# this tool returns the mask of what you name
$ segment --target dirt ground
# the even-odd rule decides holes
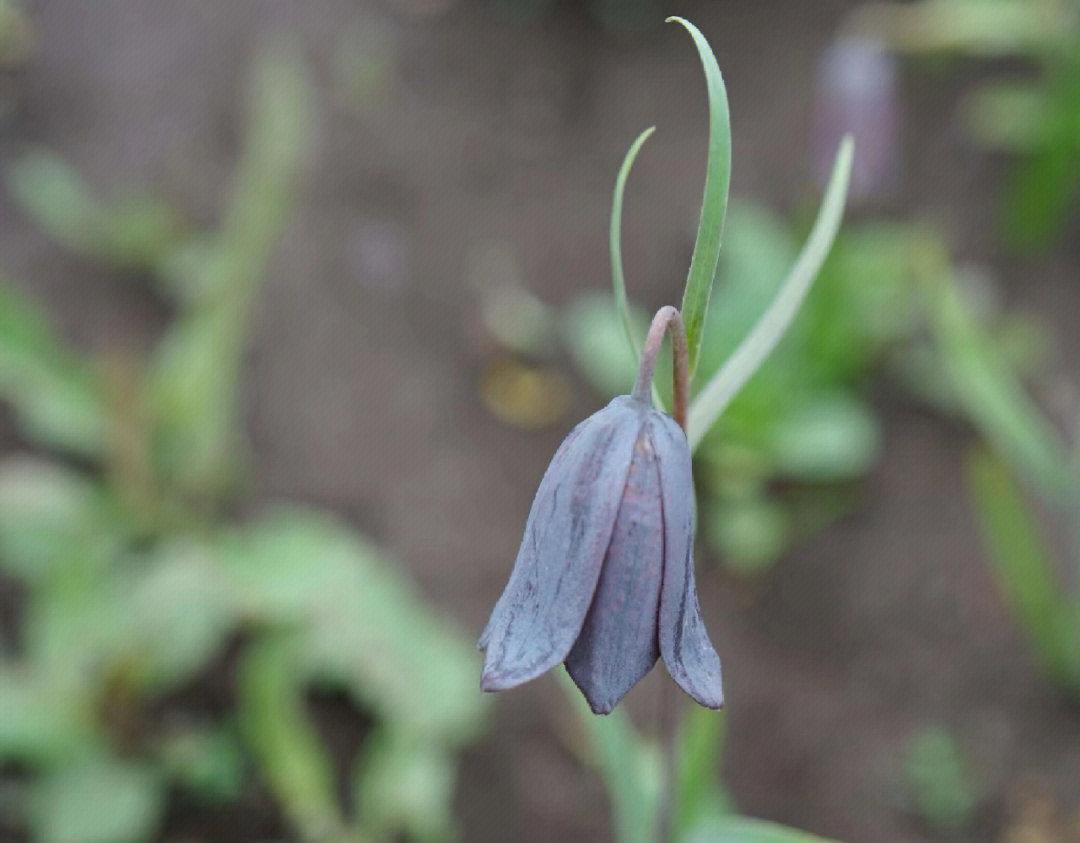
[[[535,486],[551,453],[572,422],[600,401],[582,384],[570,415],[539,433],[508,427],[483,410],[477,396],[478,376],[493,347],[476,315],[475,255],[494,243],[510,251],[527,286],[553,303],[608,284],[606,230],[613,177],[629,142],[646,126],[659,127],[634,169],[623,236],[630,284],[638,298],[656,307],[676,297],[687,265],[704,170],[705,102],[701,71],[686,35],[668,26],[637,35],[606,32],[568,1],[537,23],[512,27],[465,0],[435,18],[408,14],[405,2],[64,2],[30,2],[40,41],[36,58],[16,79],[17,105],[0,132],[0,167],[31,142],[54,148],[102,189],[146,181],[173,195],[195,220],[210,222],[221,207],[237,148],[246,68],[258,39],[283,28],[299,33],[315,67],[328,118],[295,220],[273,263],[252,343],[246,405],[258,463],[252,503],[281,497],[318,501],[342,512],[402,559],[425,594],[471,634],[478,633],[508,574]],[[900,843],[937,839],[897,805],[896,778],[906,738],[915,728],[939,722],[954,729],[987,793],[972,840],[997,840],[1042,795],[1066,812],[1080,808],[1080,720],[1039,677],[988,576],[961,484],[964,432],[915,410],[883,387],[877,399],[886,423],[885,457],[862,488],[859,511],[796,548],[760,583],[736,582],[702,559],[699,577],[706,620],[724,664],[729,720],[723,775],[741,810],[843,840]],[[811,80],[818,56],[851,2],[701,2],[669,4],[698,25],[714,45],[729,89],[733,130],[733,191],[789,213],[817,200],[810,159]],[[464,841],[592,841],[612,839],[602,788],[566,747],[574,716],[548,678],[499,697],[493,729],[465,757],[458,798]],[[65,254],[30,225],[3,195],[0,199],[0,254],[4,276],[46,301],[63,330],[83,348],[140,347],[163,316],[139,286]],[[998,258],[988,210],[994,166],[966,149],[949,120],[950,94],[917,75],[911,80],[904,157],[907,179],[892,212],[914,209],[945,221],[961,258]],[[1075,304],[1075,255],[1061,252],[1011,269],[1010,299],[1033,307],[1066,333],[1062,313]],[[341,83],[339,61],[353,42],[376,57],[382,82],[360,98]],[[629,695],[630,710],[645,725],[655,713],[660,670]],[[1066,358],[1080,359],[1075,339],[1065,340]]]

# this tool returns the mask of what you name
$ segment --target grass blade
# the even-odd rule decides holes
[[[663,789],[663,763],[658,748],[638,733],[624,711],[616,710],[602,717],[594,716],[584,703],[578,690],[564,671],[559,670],[562,686],[581,719],[600,775],[610,798],[616,839],[621,843],[656,843],[661,823],[661,805]]]
[[[989,558],[1005,597],[1044,665],[1059,683],[1075,689],[1079,677],[1075,673],[1075,659],[1067,655],[1074,647],[1070,636],[1063,635],[1066,610],[1062,589],[1053,574],[1054,566],[1050,548],[1017,484],[1004,464],[984,450],[978,450],[968,460],[968,480]]]
[[[985,438],[1017,467],[1047,498],[1066,511],[1072,512],[1080,503],[1080,486],[1068,445],[1056,428],[1042,412],[992,339],[980,327],[964,302],[955,283],[933,283],[929,277],[925,284],[932,329],[940,349],[942,364],[967,416]]]
[[[839,229],[850,181],[854,144],[851,136],[846,136],[841,143],[820,210],[807,241],[775,298],[744,340],[692,403],[689,411],[688,436],[692,452],[733,398],[769,355],[792,322],[831,248]]]
[[[644,143],[656,128],[650,127],[642,132],[630,147],[618,172],[613,200],[609,234],[609,244],[615,305],[620,315],[628,340],[636,358],[640,358],[640,345],[634,335],[626,291],[621,251],[621,228],[623,197],[629,172],[636,157]]]
[[[709,142],[704,192],[696,239],[682,302],[681,311],[686,329],[690,361],[690,374],[692,379],[697,364],[711,292],[716,274],[729,190],[731,163],[731,142],[730,119],[726,89],[715,57],[707,41],[696,27],[683,18],[672,16],[667,21],[681,24],[690,34],[698,51],[705,73],[709,106]]]

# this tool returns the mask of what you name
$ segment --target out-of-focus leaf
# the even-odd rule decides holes
[[[0,462],[0,569],[33,584],[54,575],[58,568],[80,568],[96,570],[116,557],[123,537],[123,529],[100,489],[88,479],[68,469],[27,456],[13,456]]]
[[[77,172],[57,155],[41,148],[25,153],[8,170],[8,186],[17,203],[43,228],[66,248],[76,253],[104,259],[122,268],[151,269],[178,242],[181,232],[178,216],[172,207],[146,193],[133,194],[108,202],[99,200]]]
[[[215,281],[212,270],[220,259],[216,251],[222,247],[216,236],[210,232],[191,235],[162,257],[155,267],[155,282],[171,298],[190,310],[213,300],[215,292],[212,285]]]
[[[765,493],[774,468],[761,450],[741,441],[712,437],[701,448],[695,458],[695,477],[710,492],[718,496],[729,498],[745,498]]]
[[[734,805],[720,782],[719,765],[723,755],[727,714],[692,705],[686,712],[680,726],[676,745],[673,819],[675,839],[679,839],[688,832],[734,811]]]
[[[964,830],[971,822],[978,803],[977,790],[955,738],[945,728],[930,728],[917,733],[909,743],[904,772],[912,809],[941,834],[956,834]]]
[[[691,379],[696,369],[719,258],[730,184],[731,156],[730,118],[726,89],[714,54],[705,38],[695,26],[682,17],[669,17],[667,21],[677,23],[685,28],[693,40],[704,70],[709,107],[709,142],[704,190],[698,229],[683,296],[681,310],[686,329]]]
[[[243,321],[264,276],[273,249],[289,216],[301,170],[314,144],[321,120],[313,74],[298,44],[285,37],[265,44],[256,59],[249,102],[248,131],[229,202],[207,270],[209,279],[199,285],[236,306],[236,316]]]
[[[7,68],[15,67],[30,59],[36,49],[37,39],[33,24],[22,3],[17,0],[1,0],[0,5],[0,66]]]
[[[85,701],[70,693],[64,686],[54,683],[26,666],[0,663],[0,761],[17,761],[36,766],[44,766],[67,761],[100,742],[101,736],[96,732],[92,714]]]
[[[918,247],[920,232],[912,226],[878,223],[845,230],[837,237],[836,243],[785,342],[797,344],[801,351],[805,382],[829,388],[839,383],[852,384],[864,377],[886,352],[910,341],[920,325],[913,253]],[[782,346],[774,355],[774,359],[782,355]]]
[[[29,302],[4,285],[0,285],[0,399],[10,403],[22,428],[28,437],[42,444],[88,457],[99,457],[106,448],[110,434],[110,421],[103,395],[92,371],[68,353],[59,338],[50,330],[42,313]]]
[[[972,139],[982,146],[1015,154],[1033,152],[1047,141],[1048,110],[1053,107],[1040,89],[1029,82],[1010,82],[987,83],[974,90],[964,101],[961,116]]]
[[[826,839],[803,831],[767,821],[749,817],[731,814],[706,821],[696,828],[690,830],[679,838],[679,843],[830,843]]]
[[[264,639],[249,648],[241,664],[238,679],[238,698],[239,720],[245,741],[258,762],[261,771],[304,840],[316,841],[332,839],[341,834],[344,824],[337,798],[337,784],[332,763],[304,708],[304,672],[303,656],[294,635],[282,634]]]
[[[47,583],[47,588],[39,589],[26,607],[23,634],[28,660],[61,682],[77,685],[88,695],[100,695],[118,667],[117,659],[128,652],[127,648],[135,638],[132,614],[116,608],[130,605],[131,581],[121,570],[107,573],[77,568],[64,568]]]
[[[120,197],[113,201],[108,209],[108,216],[100,245],[103,259],[116,266],[156,271],[159,264],[181,241],[183,230],[178,214],[172,206],[147,192],[140,192]]]
[[[368,738],[358,762],[354,778],[355,804],[364,827],[381,839],[392,839],[396,834],[421,843],[440,843],[453,839],[454,830],[453,809],[455,766],[452,758],[437,745],[391,729],[382,729],[379,733]]]
[[[1019,164],[1010,180],[1002,215],[1004,233],[1014,248],[1030,251],[1045,246],[1053,235],[1058,233],[1080,193],[1080,125],[1076,125],[1076,138],[1055,143],[1043,152]]]
[[[160,821],[164,805],[164,782],[156,771],[144,765],[100,756],[63,765],[36,782],[33,795],[32,820],[36,840],[48,843],[138,843],[152,837]]]
[[[1054,572],[1054,563],[1050,548],[1026,502],[1006,466],[984,451],[973,452],[968,464],[968,475],[981,529],[999,584],[1032,643],[1040,660],[1056,681],[1073,690],[1080,690],[1080,626],[1072,601],[1066,601]]]
[[[192,292],[180,294],[189,300],[203,301],[203,307],[173,326],[160,345],[151,368],[151,398],[158,430],[155,452],[163,473],[184,491],[197,496],[221,497],[231,493],[238,478],[242,447],[238,421],[239,379],[244,338],[254,301],[274,247],[288,217],[301,168],[310,149],[317,121],[315,88],[310,71],[296,44],[281,40],[265,46],[256,63],[250,107],[250,126],[227,211],[216,239],[202,243],[169,267],[172,284],[190,274]]]
[[[435,736],[456,746],[477,733],[487,701],[477,690],[475,650],[460,634],[423,605],[400,573],[394,570],[378,549],[329,516],[298,508],[278,510],[254,522],[239,534],[228,567],[255,601],[256,610],[267,617],[306,627],[301,634],[301,656],[306,676],[345,687],[360,704],[417,735]]]
[[[229,492],[236,482],[243,456],[243,445],[239,428],[239,375],[243,325],[224,308],[198,312],[173,325],[159,344],[149,370],[150,399],[155,421],[154,458],[163,475],[188,494],[214,497]]]
[[[211,548],[191,540],[174,539],[164,543],[139,560],[138,572],[134,575],[126,611],[131,615],[134,637],[126,646],[128,672],[139,688],[149,693],[158,694],[181,685],[201,669],[222,647],[243,618],[245,595],[221,568]]]
[[[7,186],[16,203],[52,236],[67,248],[79,252],[92,251],[96,246],[95,239],[100,231],[99,221],[104,212],[101,206],[77,171],[57,155],[44,149],[34,149],[17,159],[7,171]]]
[[[764,572],[778,559],[787,545],[791,532],[791,514],[787,505],[778,500],[762,496],[753,496],[746,498],[708,502],[704,508],[704,532],[709,544],[722,555],[725,567],[744,575],[755,575]]]
[[[940,361],[965,413],[994,446],[1014,462],[1027,477],[1055,502],[1070,508],[1080,499],[1080,481],[1072,471],[1070,456],[1060,433],[1052,427],[1031,399],[992,341],[986,337],[963,304],[954,283],[942,283],[930,288],[931,296],[928,306],[939,347]]]
[[[237,737],[232,728],[222,724],[209,727],[192,727],[165,736],[157,745],[155,754],[160,761],[166,777],[203,799],[211,802],[230,801],[238,798],[245,781],[245,758]]]
[[[557,314],[553,308],[521,284],[506,282],[487,286],[482,294],[481,313],[486,328],[500,344],[520,354],[540,358],[550,356],[554,343]]]
[[[853,479],[866,473],[878,456],[881,436],[877,420],[866,406],[847,393],[836,391],[814,395],[811,401],[780,418],[771,427],[768,437],[771,456],[780,475],[817,483],[827,483]]]
[[[870,3],[852,23],[867,28],[862,30],[878,33],[894,49],[910,53],[952,51],[985,57],[1005,56],[1038,49],[1058,41],[1062,32],[1071,26],[1073,12],[1069,4],[1053,0],[923,0],[913,3]]]
[[[664,762],[659,748],[640,736],[622,710],[617,709],[602,717],[593,715],[568,676],[560,670],[564,688],[577,709],[593,750],[599,770],[611,799],[617,840],[621,843],[651,843],[657,839],[661,814],[664,786]]]
[[[562,335],[574,361],[590,383],[603,395],[612,396],[628,392],[633,383],[637,362],[636,352],[626,339],[627,330],[637,337],[644,336],[648,326],[648,317],[638,308],[629,305],[627,310],[630,327],[626,329],[622,326],[611,297],[598,293],[587,293],[575,299],[562,315]]]

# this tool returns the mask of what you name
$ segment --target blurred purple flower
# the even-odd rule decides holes
[[[825,184],[831,171],[834,152],[842,137],[849,132],[854,136],[857,153],[853,165],[848,201],[852,205],[892,200],[901,184],[900,134],[903,121],[903,112],[899,90],[897,61],[881,42],[864,36],[848,35],[836,39],[823,53],[817,70],[814,118],[814,162],[819,181]]]
[[[528,682],[562,661],[595,713],[606,714],[662,657],[672,678],[698,703],[714,709],[723,705],[719,659],[705,632],[695,588],[692,562],[693,494],[690,453],[684,432],[674,420],[637,396],[621,396],[577,426],[558,449],[536,493],[513,572],[478,643],[486,652],[481,687],[487,691],[502,690]]]

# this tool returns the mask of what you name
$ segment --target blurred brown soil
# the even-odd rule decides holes
[[[483,410],[477,396],[478,375],[494,350],[477,317],[476,255],[493,243],[512,251],[523,282],[552,303],[607,284],[606,229],[611,185],[626,146],[643,127],[658,125],[632,176],[624,232],[629,284],[651,306],[672,300],[685,272],[704,170],[705,99],[700,69],[686,36],[671,26],[639,35],[606,33],[568,2],[540,22],[514,27],[465,1],[431,21],[403,15],[399,4],[326,0],[309,3],[106,0],[96,3],[28,2],[40,39],[37,57],[18,77],[17,108],[0,133],[0,166],[31,142],[60,152],[102,190],[148,181],[175,198],[196,221],[210,223],[222,206],[237,148],[246,68],[258,39],[283,28],[299,33],[315,67],[328,120],[294,221],[272,264],[252,343],[245,399],[258,462],[252,505],[278,496],[318,501],[346,514],[405,564],[425,595],[474,636],[504,583],[538,477],[573,418],[595,408],[599,398],[581,386],[571,415],[539,433],[507,427]],[[860,491],[858,512],[796,548],[759,584],[732,581],[708,557],[699,561],[703,609],[724,664],[730,708],[724,777],[742,810],[845,840],[905,843],[937,839],[898,807],[896,779],[906,738],[917,727],[940,722],[954,729],[989,794],[971,840],[998,839],[1009,816],[1005,796],[1025,780],[1041,780],[1066,809],[1080,805],[1080,718],[1041,680],[986,573],[961,481],[966,434],[905,405],[886,389],[877,397],[888,429],[884,458]],[[671,3],[700,26],[715,47],[729,88],[734,136],[733,191],[789,214],[816,201],[810,161],[810,85],[815,61],[850,2],[746,2]],[[464,841],[591,841],[612,839],[602,786],[570,750],[577,727],[552,680],[546,678],[498,699],[493,728],[465,757],[458,800]],[[43,299],[68,337],[84,349],[141,348],[162,322],[160,307],[132,281],[62,253],[2,198],[0,202],[0,249],[5,277]],[[961,258],[997,258],[990,211],[994,169],[964,146],[950,120],[951,93],[918,76],[912,80],[904,188],[896,212],[914,208],[944,222]],[[1075,255],[1059,254],[1010,271],[1025,278],[1009,295],[1055,322],[1076,305]],[[655,714],[660,670],[628,698],[633,716],[648,728]],[[385,76],[371,90],[355,83],[360,55]],[[1075,362],[1080,341],[1068,336],[1064,349]]]

